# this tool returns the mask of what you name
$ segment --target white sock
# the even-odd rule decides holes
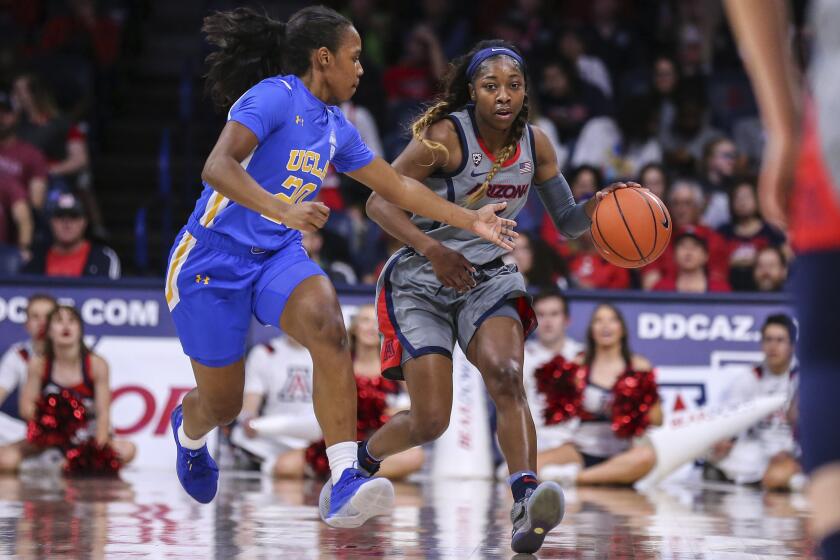
[[[337,484],[343,472],[348,468],[352,468],[357,460],[358,444],[353,441],[345,441],[333,445],[327,448],[326,451],[331,471],[331,477],[333,484]]]
[[[200,438],[195,440],[188,437],[184,432],[183,423],[178,427],[178,439],[182,447],[193,450],[201,449],[206,443],[206,434]]]

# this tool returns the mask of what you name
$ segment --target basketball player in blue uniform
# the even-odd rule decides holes
[[[837,343],[837,333],[840,329],[840,291],[837,280],[840,270],[840,126],[837,115],[840,108],[840,45],[837,40],[840,23],[840,4],[835,0],[815,0],[811,2],[811,28],[813,32],[813,55],[810,64],[808,86],[803,93],[791,50],[791,21],[785,0],[727,0],[726,8],[756,94],[767,135],[759,184],[760,201],[765,219],[781,227],[789,223],[792,244],[797,256],[793,285],[797,298],[797,313],[800,325],[799,434],[803,467],[810,477],[809,492],[813,514],[810,531],[819,542],[823,560],[840,560],[840,439],[836,434],[836,426],[840,425],[840,408],[836,404],[840,393],[840,347]]]
[[[362,42],[349,20],[323,6],[300,9],[285,24],[246,8],[214,14],[205,20],[203,31],[219,49],[208,57],[207,89],[218,106],[230,107],[227,123],[203,168],[204,189],[188,222],[175,239],[166,275],[165,294],[184,352],[190,357],[197,385],[172,413],[171,421],[177,448],[176,470],[183,488],[196,500],[205,504],[215,498],[219,469],[205,446],[207,432],[233,421],[243,406],[245,338],[253,314],[265,325],[278,325],[310,351],[314,366],[314,408],[325,438],[332,475],[322,492],[320,511],[325,522],[334,527],[355,527],[393,507],[393,488],[386,479],[370,479],[353,466],[356,459],[356,391],[345,327],[334,287],[301,246],[301,231],[313,231],[325,225],[328,207],[310,200],[315,196],[330,164],[400,206],[445,223],[467,229],[504,248],[510,248],[515,222],[496,216],[506,205],[496,204],[474,211],[452,205],[374,156],[335,105],[352,97],[363,71],[359,61]]]

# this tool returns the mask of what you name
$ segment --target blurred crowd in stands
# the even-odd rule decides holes
[[[660,196],[670,209],[676,230],[673,243],[659,261],[637,271],[618,268],[601,259],[588,236],[568,241],[557,232],[534,196],[519,217],[520,243],[510,258],[536,287],[631,289],[689,292],[778,291],[785,285],[792,256],[784,234],[763,221],[757,202],[755,178],[764,140],[753,96],[718,0],[620,1],[514,0],[388,2],[381,0],[326,1],[352,19],[363,40],[364,75],[356,97],[341,107],[372,149],[391,162],[409,142],[407,125],[434,97],[449,60],[468,51],[478,39],[493,37],[511,41],[521,49],[528,64],[530,119],[551,137],[561,167],[579,203],[613,181],[636,180]],[[122,23],[132,10],[132,1],[45,0],[28,2],[0,2],[3,42],[0,71],[0,164],[0,241],[27,272],[91,274],[87,256],[109,251],[96,243],[108,239],[92,186],[90,158],[92,135],[107,119],[90,108],[109,106],[92,100],[108,98],[113,66],[126,42]],[[304,236],[305,247],[338,284],[373,283],[389,253],[400,245],[365,216],[364,205],[369,191],[345,176],[329,173],[318,196],[333,210],[325,230]],[[64,194],[64,207],[80,207],[88,234],[69,246],[56,232],[68,218],[59,201]],[[225,9],[244,2],[206,1],[206,9]],[[283,17],[283,8],[266,6]],[[111,275],[99,265],[96,274]]]

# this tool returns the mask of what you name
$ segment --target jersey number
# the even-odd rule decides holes
[[[308,183],[304,184],[302,179],[296,176],[290,175],[286,179],[281,185],[287,189],[287,192],[281,192],[274,195],[275,197],[288,204],[296,204],[300,202],[317,189],[317,186],[313,183]],[[280,221],[270,217],[262,215],[266,219],[278,224],[283,224]]]

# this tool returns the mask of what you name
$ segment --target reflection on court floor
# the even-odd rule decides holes
[[[360,530],[330,530],[318,520],[315,505],[321,483],[292,481],[277,482],[247,473],[223,473],[221,492],[214,503],[205,507],[191,501],[180,488],[173,472],[126,472],[121,480],[67,480],[50,476],[0,477],[0,557],[29,559],[92,558],[286,559],[490,559],[515,557],[509,548],[511,498],[505,485],[482,481],[425,482],[397,485],[397,509],[392,518],[371,522]],[[694,483],[668,488],[644,495],[625,489],[578,488],[567,492],[567,519],[547,540],[537,558],[590,559],[737,559],[812,558],[812,543],[804,536],[808,513],[802,495],[767,494],[751,489]],[[517,559],[534,557],[520,554]]]

